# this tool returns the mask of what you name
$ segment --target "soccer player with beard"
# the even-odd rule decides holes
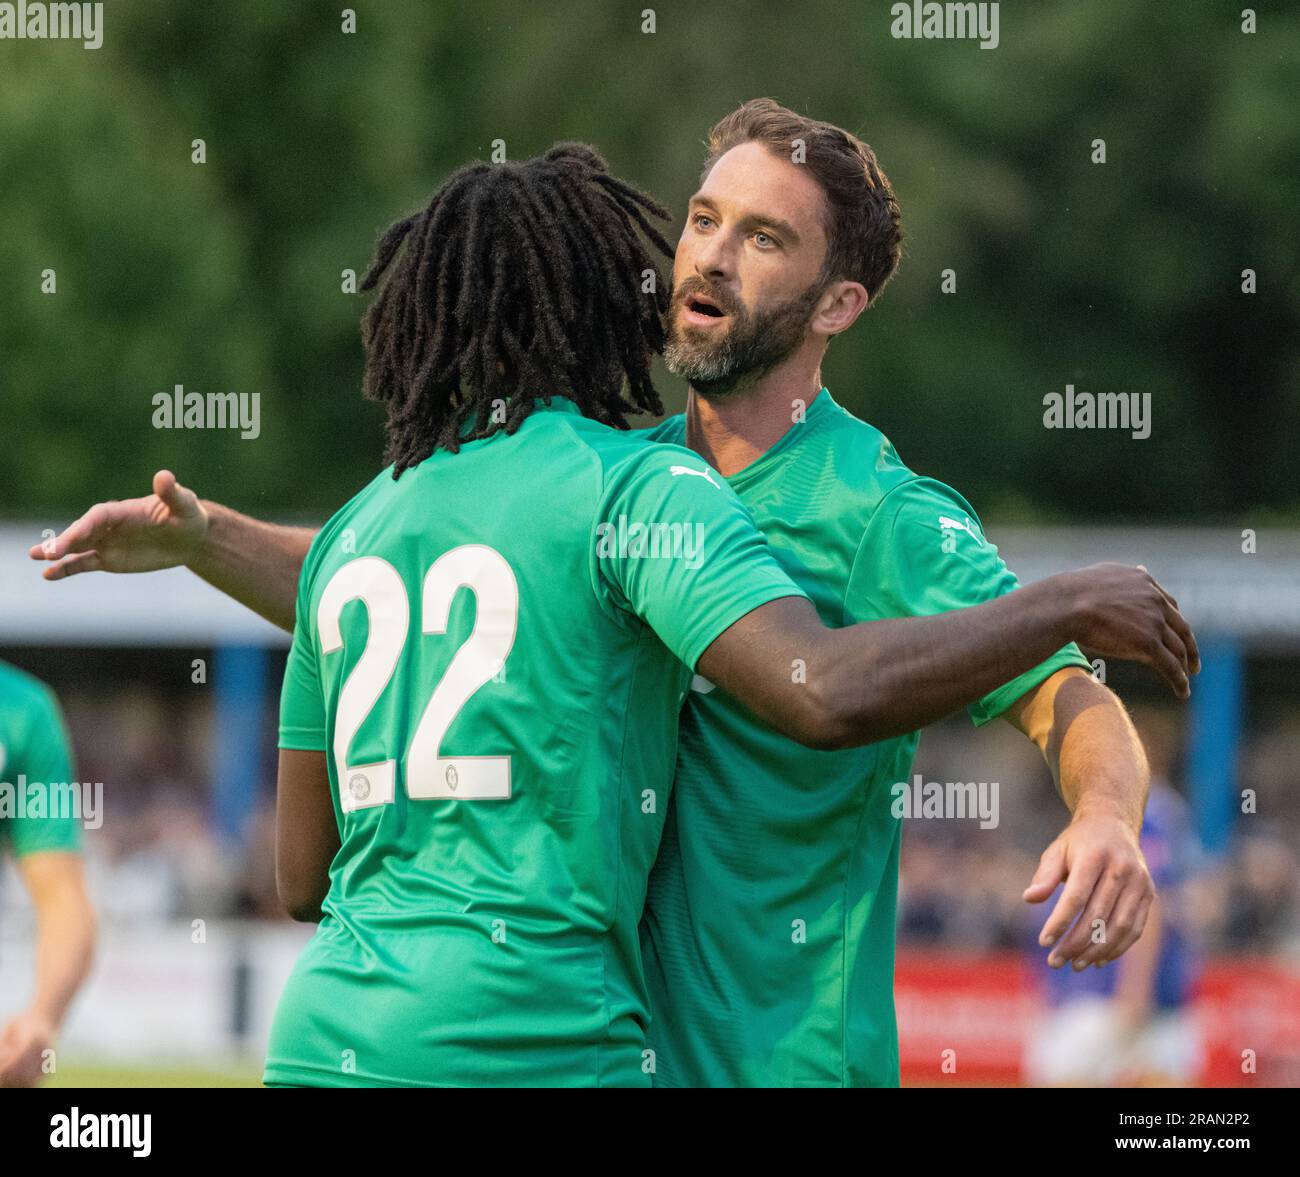
[[[727,115],[710,133],[705,171],[677,248],[665,359],[691,385],[686,411],[655,428],[654,438],[691,447],[715,467],[750,509],[783,566],[830,624],[937,613],[993,599],[1017,586],[966,500],[945,484],[911,472],[882,433],[842,408],[821,384],[820,365],[829,342],[875,302],[899,263],[901,236],[899,204],[871,148],[847,132],[758,99]],[[900,821],[893,811],[893,784],[908,781],[919,735],[913,732],[863,748],[826,752],[803,749],[752,720],[728,693],[698,678],[681,718],[675,797],[648,893],[641,943],[656,1016],[649,1038],[662,1085],[895,1085],[899,1078],[892,987]],[[969,707],[976,725],[1003,717],[1040,746],[1073,819],[1043,855],[1023,898],[1040,903],[1066,884],[1039,937],[1054,967],[1099,965],[1120,955],[1140,934],[1154,893],[1138,844],[1148,778],[1143,751],[1121,702],[1096,680],[1077,648],[1067,648]],[[1104,921],[1104,939],[1091,939],[1095,919]]]
[[[653,433],[688,443],[711,462],[768,529],[777,561],[832,628],[866,620],[909,627],[919,616],[989,602],[1016,587],[959,495],[906,470],[881,435],[834,405],[817,376],[828,338],[847,328],[881,288],[898,260],[897,206],[868,149],[844,133],[759,102],[724,120],[678,247],[667,356],[693,386],[687,412]],[[717,643],[699,665],[720,687],[698,682],[684,714],[676,793],[641,935],[653,1002],[656,1081],[666,1084],[889,1084],[898,1078],[890,989],[899,824],[890,812],[890,785],[905,778],[917,737],[908,733],[937,684],[915,664],[886,666],[893,702],[884,742],[853,751],[812,750],[764,725],[789,726],[779,707],[751,695],[744,643]],[[978,722],[1005,713],[1048,753],[1076,819],[1047,854],[1027,898],[1043,898],[1068,874],[1065,894],[1049,923],[1056,960],[1089,963],[1121,953],[1138,935],[1152,890],[1134,838],[1145,786],[1141,754],[1118,702],[1090,681],[1077,650],[1069,646],[1026,674],[1001,676],[973,710]],[[140,571],[181,563],[284,627],[294,627],[295,584],[313,532],[263,524],[197,498],[162,472],[148,498],[97,506],[33,557],[56,560],[49,579],[91,570]],[[1197,665],[1194,641],[1170,602],[1158,644],[1122,625],[1079,635],[1149,661],[1186,695],[1185,667]],[[808,666],[808,686],[819,682],[802,640],[778,648],[773,665]],[[968,683],[979,659],[947,646],[939,664]],[[1107,941],[1093,946],[1085,923],[1096,913],[1108,919]],[[808,166],[789,162],[795,130],[807,136]],[[1134,585],[1106,584],[1126,613]],[[1022,656],[1027,634],[1010,630]],[[818,740],[827,750],[850,741]]]

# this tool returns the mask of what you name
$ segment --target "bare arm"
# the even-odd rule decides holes
[[[90,968],[95,938],[95,918],[85,889],[82,862],[79,854],[62,851],[40,851],[20,857],[17,867],[31,896],[37,919],[37,959],[35,992],[31,1004],[0,1031],[0,1086],[32,1086],[41,1079],[44,1052],[51,1048],[68,1007]]]
[[[321,906],[329,890],[329,868],[340,847],[339,833],[333,807],[325,752],[281,750],[279,757],[276,834],[276,878],[279,897],[293,919],[304,922],[317,922],[322,918]]]
[[[154,477],[152,494],[141,498],[96,504],[65,531],[30,549],[31,558],[51,562],[43,577],[52,581],[89,571],[142,572],[186,565],[207,582],[285,630],[293,630],[298,576],[315,533],[312,529],[267,524],[215,503],[199,500],[191,490],[180,485],[170,471],[160,471]]]
[[[1042,750],[1073,820],[1045,852],[1024,898],[1034,904],[1048,899],[1063,880],[1066,885],[1038,939],[1042,947],[1053,947],[1047,962],[1057,968],[1070,961],[1076,970],[1113,960],[1129,949],[1142,933],[1155,892],[1138,844],[1150,774],[1142,745],[1118,697],[1079,667],[1059,671],[1012,706],[1004,716]]]
[[[290,632],[294,629],[298,580],[305,557],[316,533],[313,529],[270,524],[243,515],[216,503],[205,501],[200,504],[208,519],[204,539],[187,563],[192,572],[279,627]]]
[[[1194,638],[1173,602],[1144,570],[1116,564],[1104,564],[1044,580],[983,604],[930,617],[879,620],[835,630],[825,629],[809,601],[792,597],[773,601],[749,613],[713,642],[698,661],[699,674],[727,690],[773,728],[810,747],[833,749],[868,743],[913,731],[987,694],[1035,666],[1073,639],[1108,656],[1138,660],[1157,670],[1181,698],[1189,695],[1188,674],[1200,668]]]

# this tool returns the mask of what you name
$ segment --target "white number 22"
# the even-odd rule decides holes
[[[440,744],[455,717],[473,695],[502,669],[517,636],[518,586],[510,566],[498,552],[483,545],[465,545],[444,553],[429,569],[424,578],[421,603],[422,635],[445,634],[451,606],[460,588],[467,587],[475,594],[477,608],[473,630],[457,651],[426,704],[406,754],[405,788],[412,799],[508,799],[511,795],[510,756],[442,757]],[[346,758],[353,738],[392,678],[408,636],[411,604],[401,578],[391,564],[379,557],[361,557],[346,564],[331,577],[319,601],[317,620],[322,650],[327,654],[343,648],[339,620],[345,604],[360,599],[370,619],[366,646],[339,693],[333,747],[342,808],[345,812],[393,802],[397,760],[349,766]]]

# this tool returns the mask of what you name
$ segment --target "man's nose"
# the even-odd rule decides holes
[[[703,243],[695,253],[694,263],[697,274],[708,281],[726,281],[734,274],[734,267],[726,244],[719,235]]]

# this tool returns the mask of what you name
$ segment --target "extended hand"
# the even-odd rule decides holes
[[[42,574],[50,582],[87,571],[130,573],[152,571],[186,564],[199,550],[207,533],[208,516],[194,492],[181,486],[170,471],[164,470],[154,474],[153,494],[140,498],[96,504],[59,535],[30,548],[31,559],[53,562]]]
[[[1044,853],[1033,879],[1023,896],[1027,902],[1039,903],[1049,898],[1063,878],[1067,885],[1040,934],[1039,945],[1052,948],[1047,964],[1055,968],[1072,961],[1076,970],[1114,960],[1127,950],[1141,935],[1156,891],[1135,836],[1129,824],[1116,815],[1078,815]]]

